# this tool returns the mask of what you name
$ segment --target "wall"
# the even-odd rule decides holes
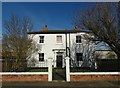
[[[117,75],[71,75],[70,77],[71,81],[99,81],[102,80],[100,81],[106,80],[108,80],[117,81],[119,77],[120,80],[120,74],[119,76]]]
[[[48,75],[44,74],[45,75],[41,74],[43,75],[2,75],[2,81],[48,81]]]
[[[114,81],[118,81],[120,78],[120,74],[119,74],[116,72],[111,72],[107,73],[106,71],[106,73],[102,73],[101,71],[101,73],[97,72],[95,73],[81,73],[73,74],[75,73],[70,73],[70,80],[73,81],[101,81],[99,80],[104,81],[105,80],[110,81],[110,80]]]
[[[28,36],[34,36],[32,37],[35,42],[39,45],[40,45],[41,49],[30,57],[35,58],[37,63],[36,63],[35,67],[41,67],[41,64],[44,64],[44,62],[41,62],[37,59],[39,59],[39,57],[38,53],[44,53],[44,59],[46,60],[51,57],[52,59],[53,57],[53,63],[52,63],[55,68],[56,66],[56,57],[57,53],[55,52],[63,52],[63,67],[65,66],[64,62],[66,61],[64,59],[66,55],[66,35],[64,34],[31,34]],[[83,42],[83,44],[87,42],[85,41],[87,40],[83,39],[83,35],[87,34],[83,32],[79,32],[81,33],[71,33],[69,34],[71,35],[67,34],[67,47],[70,47],[71,52],[71,56],[72,60],[76,60],[76,59],[75,55],[76,51],[80,52],[84,52],[82,50],[83,46],[82,48],[82,44]],[[76,44],[76,35],[81,35],[82,37],[81,42],[82,40],[82,43],[78,44]],[[62,43],[57,43],[56,40],[56,36],[58,35],[62,35]],[[39,36],[44,36],[44,43],[40,44],[39,41]],[[55,49],[62,49],[64,50],[59,50],[61,51],[57,50],[53,51]],[[69,35],[70,37],[70,42],[69,39]],[[47,64],[44,66],[47,67]],[[77,49],[74,48],[77,47]],[[85,51],[84,53],[86,53]]]

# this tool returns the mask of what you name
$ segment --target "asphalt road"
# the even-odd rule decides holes
[[[95,81],[91,82],[3,82],[2,84],[2,88],[120,88],[120,80],[119,82],[117,81]]]

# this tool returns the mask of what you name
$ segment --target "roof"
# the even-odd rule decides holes
[[[27,33],[30,34],[57,34],[57,33],[61,34],[68,33],[73,33],[84,32],[91,33],[87,31],[75,30],[47,30],[45,31],[41,30],[43,31],[30,32]]]

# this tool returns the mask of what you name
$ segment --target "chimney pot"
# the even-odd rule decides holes
[[[45,31],[47,31],[48,30],[47,25],[45,25],[42,30]]]
[[[44,26],[47,28],[47,25]]]
[[[73,30],[77,30],[77,26],[76,25],[73,29]]]

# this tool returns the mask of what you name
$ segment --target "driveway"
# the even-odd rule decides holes
[[[119,85],[120,87],[120,80],[119,82],[117,81],[93,81],[91,82],[3,82],[2,84],[2,88],[25,88],[23,87],[28,88],[120,88]]]

